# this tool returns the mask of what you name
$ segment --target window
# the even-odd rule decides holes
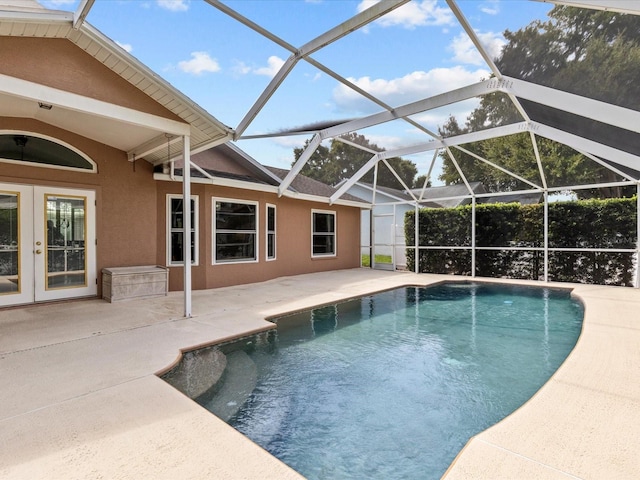
[[[213,263],[253,262],[257,261],[257,227],[258,223],[257,202],[252,202],[221,199],[213,199],[213,225],[214,229],[213,240]]]
[[[167,242],[167,265],[182,265],[184,262],[183,228],[184,222],[184,204],[182,195],[167,195],[167,211],[168,215]],[[191,196],[191,261],[192,265],[198,265],[198,196]]]
[[[44,167],[68,170],[80,170],[86,172],[97,173],[97,165],[84,154],[73,147],[55,139],[16,132],[2,131],[0,135],[0,162],[28,164],[30,166]]]
[[[266,209],[266,260],[276,260],[276,207],[273,205],[267,204]]]
[[[312,257],[336,256],[336,213],[331,211],[326,211],[312,210]]]

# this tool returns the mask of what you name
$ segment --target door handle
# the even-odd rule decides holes
[[[37,249],[35,253],[37,254],[41,254],[43,252],[39,249]]]

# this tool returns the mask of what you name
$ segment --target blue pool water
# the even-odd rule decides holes
[[[230,421],[231,425],[309,479],[439,479],[469,438],[504,418],[528,400],[557,369],[575,345],[581,328],[583,313],[581,304],[570,298],[568,291],[467,283],[454,283],[425,288],[402,288],[278,319],[277,335],[260,346],[251,345],[250,358],[257,364],[258,383],[243,407]]]

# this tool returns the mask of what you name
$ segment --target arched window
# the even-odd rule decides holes
[[[0,132],[0,162],[23,163],[33,166],[86,171],[96,173],[97,171],[96,164],[86,156],[72,147],[53,140],[20,132],[6,132]]]

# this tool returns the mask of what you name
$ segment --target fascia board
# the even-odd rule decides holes
[[[60,11],[55,10],[38,12],[32,11],[5,11],[0,9],[0,19],[4,22],[8,22],[12,21],[22,23],[35,23],[48,24],[61,23],[68,26],[73,20],[74,16],[72,12]]]
[[[191,177],[191,183],[213,185],[225,187],[270,193],[278,195],[278,187],[269,185],[257,184],[230,179],[216,178],[197,178]],[[282,196],[299,200],[308,201],[318,203],[330,203],[329,198],[325,197],[317,196],[289,191],[286,191]],[[368,209],[372,206],[365,202],[362,203],[354,201],[344,200],[340,200],[332,203],[338,205]],[[167,174],[159,173],[154,173],[153,179],[160,181],[182,182],[182,176],[174,176],[174,178]]]

